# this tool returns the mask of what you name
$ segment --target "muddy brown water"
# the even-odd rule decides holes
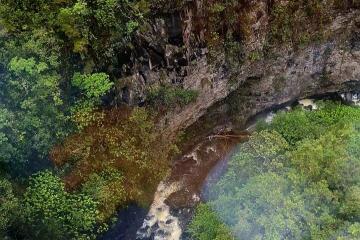
[[[218,134],[209,136],[204,139],[192,149],[187,152],[174,162],[168,182],[173,182],[177,181],[182,182],[183,188],[176,192],[170,195],[166,202],[171,208],[178,208],[191,207],[197,204],[201,198],[201,192],[206,179],[211,171],[218,163],[226,158],[230,154],[231,154],[238,144],[247,140],[250,134],[247,131],[240,132],[242,133],[225,132]]]
[[[131,208],[132,212],[141,212],[140,218],[145,219],[140,227],[138,218],[134,218],[134,225],[128,222],[127,226],[131,226],[131,234],[121,238],[102,238],[105,239],[117,239],[121,240],[134,239],[175,240],[184,239],[189,239],[185,230],[193,215],[196,205],[203,200],[206,201],[206,195],[207,189],[219,179],[226,170],[227,166],[227,161],[236,150],[240,143],[247,141],[253,129],[253,125],[259,119],[266,120],[274,115],[271,111],[265,111],[254,117],[253,121],[249,121],[248,128],[249,131],[234,131],[230,119],[219,118],[215,115],[199,121],[188,129],[188,135],[181,147],[182,152],[173,162],[170,176],[160,183],[157,191],[154,196],[154,202],[144,216],[144,209]],[[289,107],[284,105],[280,110],[287,110]],[[138,231],[134,234],[133,228],[138,227]],[[123,219],[124,222],[130,219]],[[310,101],[306,101],[306,106]],[[107,236],[116,236],[111,234]]]
[[[136,239],[173,240],[186,239],[186,233],[184,230],[191,219],[196,205],[202,200],[202,191],[209,175],[216,165],[226,160],[239,143],[246,141],[250,134],[246,131],[238,133],[230,131],[220,131],[197,140],[197,143],[190,147],[174,160],[169,176],[159,184],[158,188],[154,196],[154,200],[144,221],[137,233]]]
[[[162,182],[154,196],[154,202],[150,209],[144,209],[132,204],[129,208],[119,211],[119,219],[115,226],[102,237],[99,239],[108,240],[112,239],[123,240],[148,239],[167,239],[176,240],[181,235],[181,239],[186,239],[186,232],[183,231],[193,215],[193,211],[195,207],[201,200],[201,193],[209,175],[216,165],[224,161],[231,154],[238,144],[247,140],[250,133],[246,131],[235,133],[231,131],[224,131],[198,138],[192,145],[188,145],[181,155],[176,158],[171,167],[171,172],[168,178]],[[138,235],[142,232],[141,236]],[[165,225],[169,223],[169,226]]]

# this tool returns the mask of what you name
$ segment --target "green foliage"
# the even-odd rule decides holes
[[[109,81],[109,77],[107,74],[103,73],[86,74],[82,75],[78,73],[76,73],[73,78],[72,83],[74,86],[78,87],[88,100],[89,99],[98,102],[100,98],[101,97],[110,90],[113,85],[113,83]]]
[[[65,191],[64,185],[58,177],[47,171],[36,174],[30,180],[30,184],[25,193],[23,207],[23,216],[25,224],[30,228],[28,234],[37,239],[95,239],[96,228],[96,224],[99,219],[99,213],[97,209],[98,203],[90,197],[83,194],[72,194]]]
[[[148,95],[148,102],[153,106],[160,109],[163,108],[174,108],[177,106],[184,106],[196,100],[198,93],[194,90],[185,89],[178,87],[174,87],[166,85],[167,86],[161,86],[157,88],[151,89]]]
[[[104,116],[100,113],[96,112],[97,107],[101,102],[101,98],[112,88],[113,84],[109,79],[108,75],[104,73],[84,74],[83,75],[76,73],[72,80],[72,85],[76,87],[80,90],[81,94],[80,100],[77,101],[75,105],[71,109],[71,119],[77,126],[80,130],[84,128],[97,120],[99,120]]]
[[[302,0],[298,1],[288,1],[275,3],[271,10],[271,25],[270,40],[274,43],[289,43],[295,46],[308,44],[309,43],[324,38],[325,34],[326,24],[329,23],[333,16],[333,10],[335,9],[336,5],[333,0]]]
[[[348,189],[345,193],[344,201],[342,205],[341,204],[340,212],[347,216],[347,218],[348,216],[350,221],[355,221],[360,222],[360,187],[358,186],[353,186],[349,188]]]
[[[248,142],[241,145],[239,151],[231,158],[227,172],[210,191],[208,205],[213,211],[213,217],[197,212],[192,224],[196,224],[196,230],[192,231],[193,236],[209,231],[206,224],[214,218],[222,219],[218,228],[222,230],[222,224],[229,228],[237,239],[358,239],[360,232],[359,224],[360,198],[359,192],[360,180],[359,174],[360,168],[360,151],[357,144],[360,139],[359,122],[359,109],[328,102],[329,103],[319,103],[320,109],[316,111],[308,111],[297,109],[291,112],[279,114],[270,126],[271,131],[267,130],[254,133],[250,138]],[[286,139],[291,140],[291,144],[287,143]],[[216,232],[215,228],[210,232]]]
[[[86,195],[90,196],[98,202],[99,202],[99,207],[100,217],[101,221],[105,221],[115,213],[119,207],[124,205],[126,201],[126,193],[124,187],[124,179],[121,173],[114,169],[107,169],[98,174],[95,173],[89,176],[89,179],[85,183],[82,188],[82,192]]]
[[[349,224],[345,224],[345,226],[335,235],[333,239],[340,240],[356,240],[360,238],[360,223],[353,223],[355,224],[347,223]]]
[[[7,238],[5,238],[7,234],[6,232],[9,227],[13,222],[15,220],[15,216],[19,206],[18,200],[14,195],[11,183],[7,180],[3,178],[0,178],[0,238],[5,239]]]
[[[60,36],[62,35],[66,37],[70,44],[63,44],[71,48],[74,52],[93,58],[98,61],[108,59],[114,56],[116,50],[122,50],[129,42],[131,35],[139,26],[143,18],[142,14],[136,6],[138,1],[133,1],[123,0],[119,1],[115,0],[98,0],[94,1],[86,0],[75,0],[49,1],[38,0],[36,1],[22,1],[4,0],[0,7],[0,21],[7,31],[16,33],[35,30],[35,29],[44,28],[49,32],[55,32]],[[96,55],[90,56],[89,52],[95,52]]]
[[[262,131],[251,136],[248,142],[244,143],[239,150],[242,154],[236,154],[229,163],[229,168],[227,172],[227,176],[224,180],[219,182],[217,187],[215,193],[232,191],[235,183],[240,186],[252,177],[265,172],[269,169],[276,171],[280,171],[283,167],[285,160],[283,156],[284,152],[288,149],[289,145],[281,135],[276,132]],[[253,168],[255,164],[257,167]]]
[[[59,9],[58,16],[58,23],[63,32],[74,42],[74,51],[82,53],[87,51],[88,47],[92,47],[99,55],[101,50],[111,47],[105,54],[114,54],[114,52],[108,52],[114,50],[112,44],[115,44],[114,40],[122,41],[124,46],[129,39],[125,39],[130,36],[138,27],[142,17],[141,13],[136,11],[131,2],[126,0],[116,1],[118,0],[103,0],[89,1],[80,0],[76,1],[72,1],[73,3]],[[106,42],[102,42],[103,46],[95,39],[102,38]],[[103,34],[110,34],[110,39],[103,38]],[[94,38],[91,36],[97,36]]]
[[[74,122],[79,130],[81,130],[88,126],[92,123],[102,119],[104,114],[100,114],[102,113],[95,111],[97,110],[97,106],[93,101],[85,100],[80,100],[73,106],[72,106],[70,110],[71,112],[70,118],[72,122]]]
[[[66,125],[67,121],[63,111],[64,106],[61,94],[60,83],[60,76],[50,69],[45,62],[39,62],[32,58],[27,59],[23,58],[13,57],[7,67],[8,73],[2,80],[4,98],[0,102],[0,110],[1,114],[0,125],[1,132],[0,137],[0,144],[4,150],[4,154],[0,155],[0,163],[7,167],[10,165],[18,167],[23,163],[36,157],[45,158],[49,150],[56,142],[64,138],[67,134]]]
[[[318,132],[322,130],[317,126],[308,118],[308,113],[300,109],[296,109],[288,114],[286,113],[280,113],[276,116],[271,124],[270,128],[280,133],[289,143],[293,145],[299,141],[307,138],[311,139],[315,137]]]
[[[210,11],[213,13],[222,13],[226,8],[226,6],[222,3],[217,2],[211,6]]]
[[[352,160],[347,151],[346,145],[352,129],[346,126],[344,127],[337,126],[316,139],[311,139],[301,142],[297,145],[296,149],[289,153],[291,164],[296,170],[296,176],[304,178],[308,182],[316,182],[322,180],[326,180],[326,181],[332,189],[343,189],[352,185],[354,176],[348,176],[347,167],[352,166],[354,167],[360,163],[355,164]]]
[[[295,145],[296,143],[305,139],[313,139],[319,137],[337,124],[343,124],[351,122],[356,122],[360,120],[360,112],[358,109],[348,106],[341,105],[340,103],[334,102],[318,102],[319,111],[305,111],[300,108],[295,109],[289,113],[280,113],[275,116],[274,121],[270,124],[269,128],[274,130],[280,133],[291,145]]]
[[[153,196],[153,192],[156,188],[157,184],[164,178],[168,171],[168,160],[173,152],[174,146],[169,140],[162,137],[155,125],[153,118],[145,108],[136,108],[132,110],[126,109],[113,109],[107,112],[103,112],[104,117],[85,128],[80,132],[70,137],[62,144],[56,147],[52,153],[52,159],[58,167],[64,167],[67,171],[65,178],[67,183],[70,188],[75,188],[83,184],[90,179],[95,178],[104,183],[97,187],[107,189],[113,184],[119,187],[118,192],[114,192],[114,199],[109,198],[109,205],[103,208],[104,214],[109,216],[116,206],[121,205],[123,200],[122,195],[120,176],[118,176],[114,179],[107,179],[99,180],[104,177],[101,172],[109,168],[115,169],[122,174],[126,192],[125,196],[126,201],[135,201],[144,205],[149,203]],[[104,198],[97,195],[96,198]]]
[[[54,11],[51,10],[60,6],[59,1],[50,1],[38,0],[34,1],[28,0],[22,1],[20,2],[12,0],[6,0],[2,2],[0,9],[1,22],[7,29],[11,31],[22,30],[26,30],[33,27],[38,26],[41,24],[54,24],[54,20],[56,19],[56,15]]]
[[[0,147],[2,153],[0,157],[0,171],[6,171],[14,177],[22,178],[45,166],[49,150],[55,143],[64,139],[74,128],[67,118],[69,107],[69,97],[64,83],[67,79],[61,73],[67,72],[71,63],[67,61],[66,57],[61,57],[64,50],[60,48],[62,41],[53,31],[46,31],[45,25],[36,29],[10,33],[3,28],[0,35],[0,130]],[[8,12],[0,17],[7,16],[16,17],[15,9],[8,9]],[[0,4],[1,9],[12,1],[5,1]],[[26,23],[22,26],[27,29]],[[28,4],[27,0],[23,2],[24,4]]]
[[[249,60],[252,61],[256,61],[261,59],[261,52],[259,51],[253,51],[249,53]]]
[[[312,213],[312,209],[307,210],[303,199],[298,193],[290,191],[290,182],[284,177],[275,173],[269,172],[257,175],[251,178],[243,185],[237,189],[231,194],[229,193],[220,197],[210,204],[231,227],[237,239],[302,239],[306,238],[307,226],[316,224],[312,219],[316,219]],[[236,204],[240,202],[241,200],[241,204]]]
[[[195,240],[233,240],[234,238],[231,233],[229,229],[221,221],[218,217],[215,212],[213,212],[209,206],[204,204],[200,204],[196,210],[195,216],[190,225],[188,230],[194,239]]]

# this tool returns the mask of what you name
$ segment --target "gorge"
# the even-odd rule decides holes
[[[106,0],[16,1],[4,0],[0,5],[0,209],[0,239],[88,239],[119,240],[152,239],[156,240],[321,239],[351,240],[359,238],[359,227],[358,162],[356,142],[358,132],[357,121],[360,96],[360,2],[356,0],[135,0],[128,1]],[[316,211],[304,202],[325,199],[321,209],[332,209],[324,215],[311,215]],[[353,166],[354,179],[333,170],[342,168],[336,157]],[[328,172],[315,172],[311,177],[299,173],[306,169],[310,172],[320,166]],[[289,213],[274,214],[266,205],[287,209]],[[263,214],[249,202],[259,203],[259,208],[272,214]],[[326,148],[338,147],[338,156]],[[306,156],[315,149],[317,154]],[[227,212],[226,207],[239,213]],[[274,197],[268,189],[279,194]],[[294,217],[298,212],[304,219]],[[314,189],[322,189],[320,196]]]

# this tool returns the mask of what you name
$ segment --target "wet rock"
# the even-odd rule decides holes
[[[355,85],[359,85],[360,75],[360,49],[359,45],[360,23],[360,10],[356,9],[337,15],[327,29],[328,38],[320,43],[315,43],[295,50],[288,47],[280,46],[269,49],[268,56],[253,61],[245,59],[236,69],[232,69],[225,60],[225,52],[218,52],[216,64],[209,63],[207,56],[208,50],[204,40],[204,29],[195,30],[195,19],[204,15],[204,0],[186,1],[189,6],[182,9],[177,8],[168,12],[148,23],[147,31],[138,32],[134,45],[135,51],[131,57],[132,62],[125,65],[129,76],[120,78],[116,85],[116,90],[120,96],[116,97],[115,101],[125,102],[131,105],[138,105],[146,102],[146,93],[150,87],[162,84],[170,84],[197,91],[199,95],[196,101],[184,107],[173,109],[157,122],[170,135],[193,124],[203,115],[209,113],[208,109],[232,95],[238,95],[242,106],[244,123],[251,116],[277,104],[281,104],[301,98],[326,92],[349,91]],[[244,46],[247,52],[260,51],[264,48],[269,28],[269,13],[267,0],[249,0],[246,12],[249,23],[249,33]]]
[[[356,92],[349,92],[345,93],[341,93],[340,95],[344,102],[346,102],[346,103],[355,105],[360,106],[360,93]]]
[[[147,87],[162,84],[171,84],[198,91],[199,96],[196,101],[182,108],[177,108],[166,114],[158,123],[164,132],[170,135],[193,124],[197,130],[204,128],[204,124],[197,124],[198,118],[210,119],[213,125],[224,120],[224,116],[229,116],[237,112],[236,126],[244,127],[251,117],[271,108],[291,103],[296,100],[319,94],[341,92],[345,101],[358,101],[360,97],[355,89],[360,89],[360,49],[359,45],[360,23],[359,9],[336,17],[328,29],[329,38],[320,43],[315,43],[295,50],[281,46],[271,49],[269,56],[255,61],[245,60],[234,73],[225,63],[225,53],[219,52],[217,64],[210,64],[206,55],[208,51],[205,46],[194,44],[191,32],[192,26],[193,12],[189,11],[182,17],[171,15],[161,20],[156,20],[151,32],[141,37],[146,43],[142,52],[146,55],[142,61],[133,67],[134,74],[126,79],[131,93],[126,99],[130,104],[136,105],[138,100],[135,96],[146,98],[145,94]],[[199,191],[209,171],[225,153],[229,152],[230,147],[221,145],[215,147],[216,151],[210,151],[206,144],[192,152],[173,166],[172,183],[181,183],[187,188],[170,186],[161,183],[149,213],[152,217],[146,218],[143,226],[137,233],[145,239],[159,239],[169,232],[176,233],[177,240],[181,234],[181,219],[191,216],[191,208],[197,204]],[[269,16],[264,4],[268,1],[248,1],[254,11],[249,13],[251,24],[251,30],[247,44],[248,51],[262,50],[268,27]],[[180,33],[180,24],[183,38],[181,42],[175,39]],[[202,1],[189,1],[200,7]],[[314,106],[304,103],[305,107],[313,110]]]
[[[173,219],[168,219],[165,223],[165,224],[169,224],[173,223]]]

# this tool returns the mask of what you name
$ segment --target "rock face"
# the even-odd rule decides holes
[[[209,61],[208,54],[209,50],[204,41],[204,36],[206,29],[199,29],[195,35],[195,18],[199,22],[201,17],[204,0],[188,1],[183,10],[175,10],[160,19],[155,19],[147,34],[139,34],[137,51],[132,68],[133,74],[125,79],[119,79],[117,100],[133,105],[141,104],[146,101],[146,93],[149,88],[161,84],[169,84],[195,90],[199,93],[197,100],[184,107],[174,109],[168,112],[158,123],[171,133],[187,127],[195,122],[202,116],[216,103],[222,102],[228,105],[236,106],[236,110],[241,113],[237,120],[244,123],[252,116],[268,108],[304,97],[332,92],[360,91],[360,10],[352,9],[336,16],[327,27],[325,39],[317,43],[311,43],[297,49],[287,46],[276,46],[267,51],[266,55],[256,56],[249,54],[247,58],[231,67],[226,53],[219,51],[215,61]],[[248,37],[244,45],[244,51],[248,53],[256,53],[264,50],[266,42],[266,35],[269,28],[268,1],[250,1],[250,6],[247,14],[250,25]]]
[[[328,93],[358,92],[360,85],[360,71],[359,30],[357,26],[359,22],[356,11],[345,16],[341,16],[337,17],[329,29],[336,37],[324,43],[311,45],[296,52],[285,49],[276,51],[275,56],[269,59],[260,61],[254,63],[239,76],[239,80],[243,82],[232,95],[236,105],[238,105],[237,110],[242,113],[244,122],[249,117],[269,108],[299,99],[315,95],[320,95]]]

